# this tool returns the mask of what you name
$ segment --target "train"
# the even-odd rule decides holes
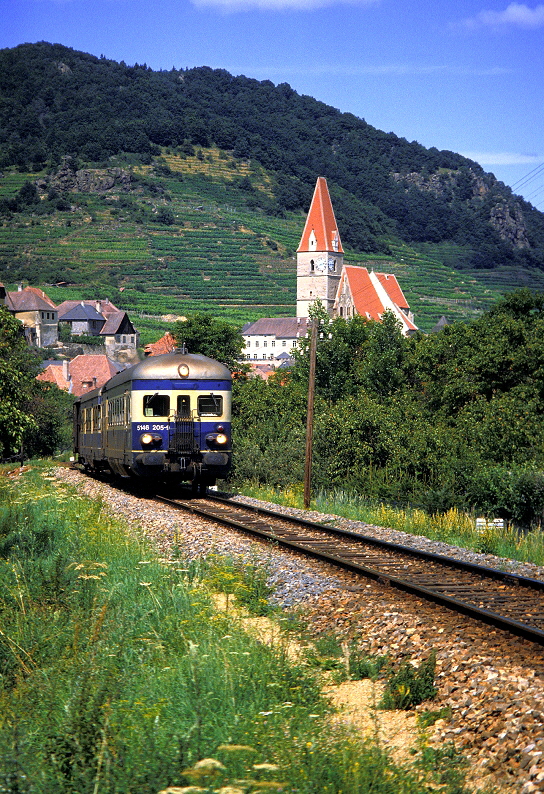
[[[203,495],[208,488],[227,475],[232,463],[231,416],[232,377],[228,368],[219,362],[202,355],[175,352],[152,356],[115,375],[101,387],[88,392],[74,401],[74,456],[76,463],[89,473],[107,472],[123,478],[136,478],[149,484],[191,482],[192,493]]]

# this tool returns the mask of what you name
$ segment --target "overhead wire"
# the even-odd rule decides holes
[[[541,172],[544,171],[544,162],[534,168],[524,176],[511,185],[511,189],[514,190],[519,188],[528,184],[536,178],[540,176]]]

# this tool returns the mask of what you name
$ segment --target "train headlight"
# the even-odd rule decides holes
[[[143,448],[159,448],[162,444],[163,439],[159,434],[153,433],[145,433],[140,436],[140,442]]]
[[[211,433],[206,436],[206,442],[208,446],[213,449],[227,445],[229,440],[228,436],[224,433]]]
[[[178,373],[180,377],[184,378],[188,377],[189,373],[189,368],[187,364],[180,364],[178,367]]]

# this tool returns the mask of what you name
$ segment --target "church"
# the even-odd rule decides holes
[[[394,274],[377,273],[364,267],[343,264],[344,253],[326,180],[324,177],[318,177],[311,204],[297,252],[297,291],[296,318],[263,318],[245,326],[242,331],[246,344],[246,358],[258,366],[265,362],[270,370],[291,362],[287,352],[296,347],[301,336],[305,336],[310,307],[317,299],[322,303],[331,318],[341,317],[348,319],[357,315],[379,322],[385,310],[392,312],[398,321],[404,335],[410,335],[418,331],[412,312]],[[283,359],[277,356],[283,351]]]

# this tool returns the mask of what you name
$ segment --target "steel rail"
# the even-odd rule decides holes
[[[273,527],[265,528],[254,526],[204,508],[196,501],[179,501],[156,495],[156,500],[246,533],[252,534],[288,549],[326,562],[433,602],[544,646],[544,631],[534,626],[511,618],[485,608],[479,607],[431,588],[408,581],[381,569],[362,565],[346,555],[331,552],[317,547],[326,543],[312,538],[293,540],[275,531]],[[383,541],[354,532],[289,516],[266,509],[230,500],[207,496],[206,499],[217,501],[233,509],[258,513],[296,525],[301,525],[323,533],[331,533],[364,543],[369,543],[397,553],[407,553],[414,557],[427,559],[446,567],[461,569],[491,578],[525,586],[540,591],[544,590],[544,582],[477,565]]]

